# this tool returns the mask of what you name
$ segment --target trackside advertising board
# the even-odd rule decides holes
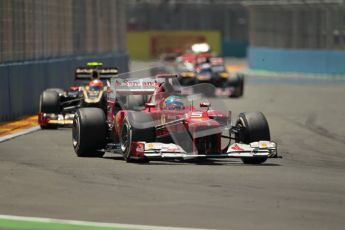
[[[162,31],[155,31],[152,30],[148,31],[133,31],[127,33],[127,38],[128,50],[129,54],[132,59],[139,59],[144,60],[153,59],[158,57],[163,53],[167,53],[175,51],[177,49],[185,49],[191,45],[195,43],[205,42],[210,44],[212,51],[216,53],[220,53],[220,44],[221,40],[219,31],[194,31],[190,30]]]

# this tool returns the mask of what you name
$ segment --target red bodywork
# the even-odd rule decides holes
[[[182,55],[182,61],[187,62],[189,62],[193,64],[194,66],[207,62],[209,59],[214,57],[214,54],[207,52],[203,53],[186,53]]]
[[[203,111],[194,107],[186,107],[184,110],[176,111],[165,110],[160,106],[168,95],[162,96],[159,95],[164,95],[164,91],[160,85],[157,85],[154,93],[150,97],[146,105],[154,103],[157,106],[147,106],[139,112],[149,113],[151,115],[155,125],[156,139],[167,137],[173,133],[188,132],[192,141],[188,144],[193,148],[191,150],[193,154],[212,154],[221,152],[221,125],[228,121],[228,115],[222,112],[218,111],[204,109]],[[119,138],[123,122],[128,112],[127,110],[115,110],[116,102],[108,101],[108,111],[107,118],[109,123],[112,123],[112,131],[116,143]],[[135,157],[144,157],[143,145],[141,141],[138,142],[132,142],[131,151],[131,155]],[[212,135],[207,135],[203,136],[203,131],[212,129]],[[203,152],[200,153],[201,148]],[[164,124],[170,124],[168,126]]]

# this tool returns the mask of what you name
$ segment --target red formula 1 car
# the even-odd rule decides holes
[[[48,89],[42,92],[40,99],[38,118],[38,122],[42,129],[57,128],[58,126],[71,125],[73,121],[74,114],[77,108],[84,107],[97,107],[105,111],[106,111],[106,101],[107,95],[106,95],[108,87],[106,81],[115,76],[118,72],[117,68],[102,67],[102,63],[95,63],[88,63],[88,67],[78,67],[75,71],[75,79],[74,86],[71,86],[68,90],[56,89]]]
[[[134,161],[140,161],[205,158],[240,158],[244,163],[253,164],[259,164],[264,162],[269,158],[277,157],[277,145],[271,141],[269,127],[265,117],[261,112],[241,113],[233,125],[231,121],[231,112],[219,110],[225,106],[221,104],[222,100],[214,101],[214,106],[201,94],[189,94],[181,87],[176,85],[177,75],[159,75],[154,78],[148,78],[133,80],[128,80],[116,78],[111,80],[111,91],[108,95],[107,113],[98,108],[82,108],[78,109],[74,118],[72,132],[74,150],[79,157],[102,156],[105,151],[120,153],[127,162]],[[199,87],[206,90],[207,87],[215,87],[209,84],[199,84],[191,87]],[[198,89],[191,92],[198,92],[202,90]],[[224,139],[228,140],[222,143]]]

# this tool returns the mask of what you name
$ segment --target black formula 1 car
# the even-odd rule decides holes
[[[40,97],[39,111],[38,116],[38,121],[42,129],[53,128],[57,128],[58,126],[71,125],[73,121],[74,114],[77,108],[86,107],[97,107],[106,112],[106,102],[108,85],[107,80],[117,75],[118,71],[117,68],[102,67],[102,63],[88,63],[88,67],[78,67],[75,71],[75,81],[74,86],[71,86],[67,91],[56,88],[51,88],[43,91]]]

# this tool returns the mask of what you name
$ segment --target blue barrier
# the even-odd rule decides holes
[[[334,74],[341,75],[345,74],[345,51],[329,50],[305,50],[283,49],[266,48],[256,47],[250,47],[248,50],[249,67],[252,69],[286,72],[316,73],[319,74]]]
[[[103,62],[105,66],[117,66],[120,72],[129,72],[128,64],[129,60],[128,55],[124,54],[105,54],[102,55],[76,56],[44,60],[9,63],[0,64],[0,121],[12,120],[22,116],[34,114],[38,112],[39,97],[42,91],[47,88],[67,88],[74,82],[74,71],[75,67],[85,65],[86,62],[93,61],[98,61]]]
[[[10,99],[10,93],[9,80],[8,67],[4,66],[6,67],[0,67],[0,104],[1,108],[0,113],[1,115],[0,120],[2,119],[7,120],[9,119],[11,114]]]
[[[222,55],[226,57],[236,57],[241,58],[246,57],[246,53],[248,45],[248,42],[246,41],[228,40],[223,40],[222,43]]]

